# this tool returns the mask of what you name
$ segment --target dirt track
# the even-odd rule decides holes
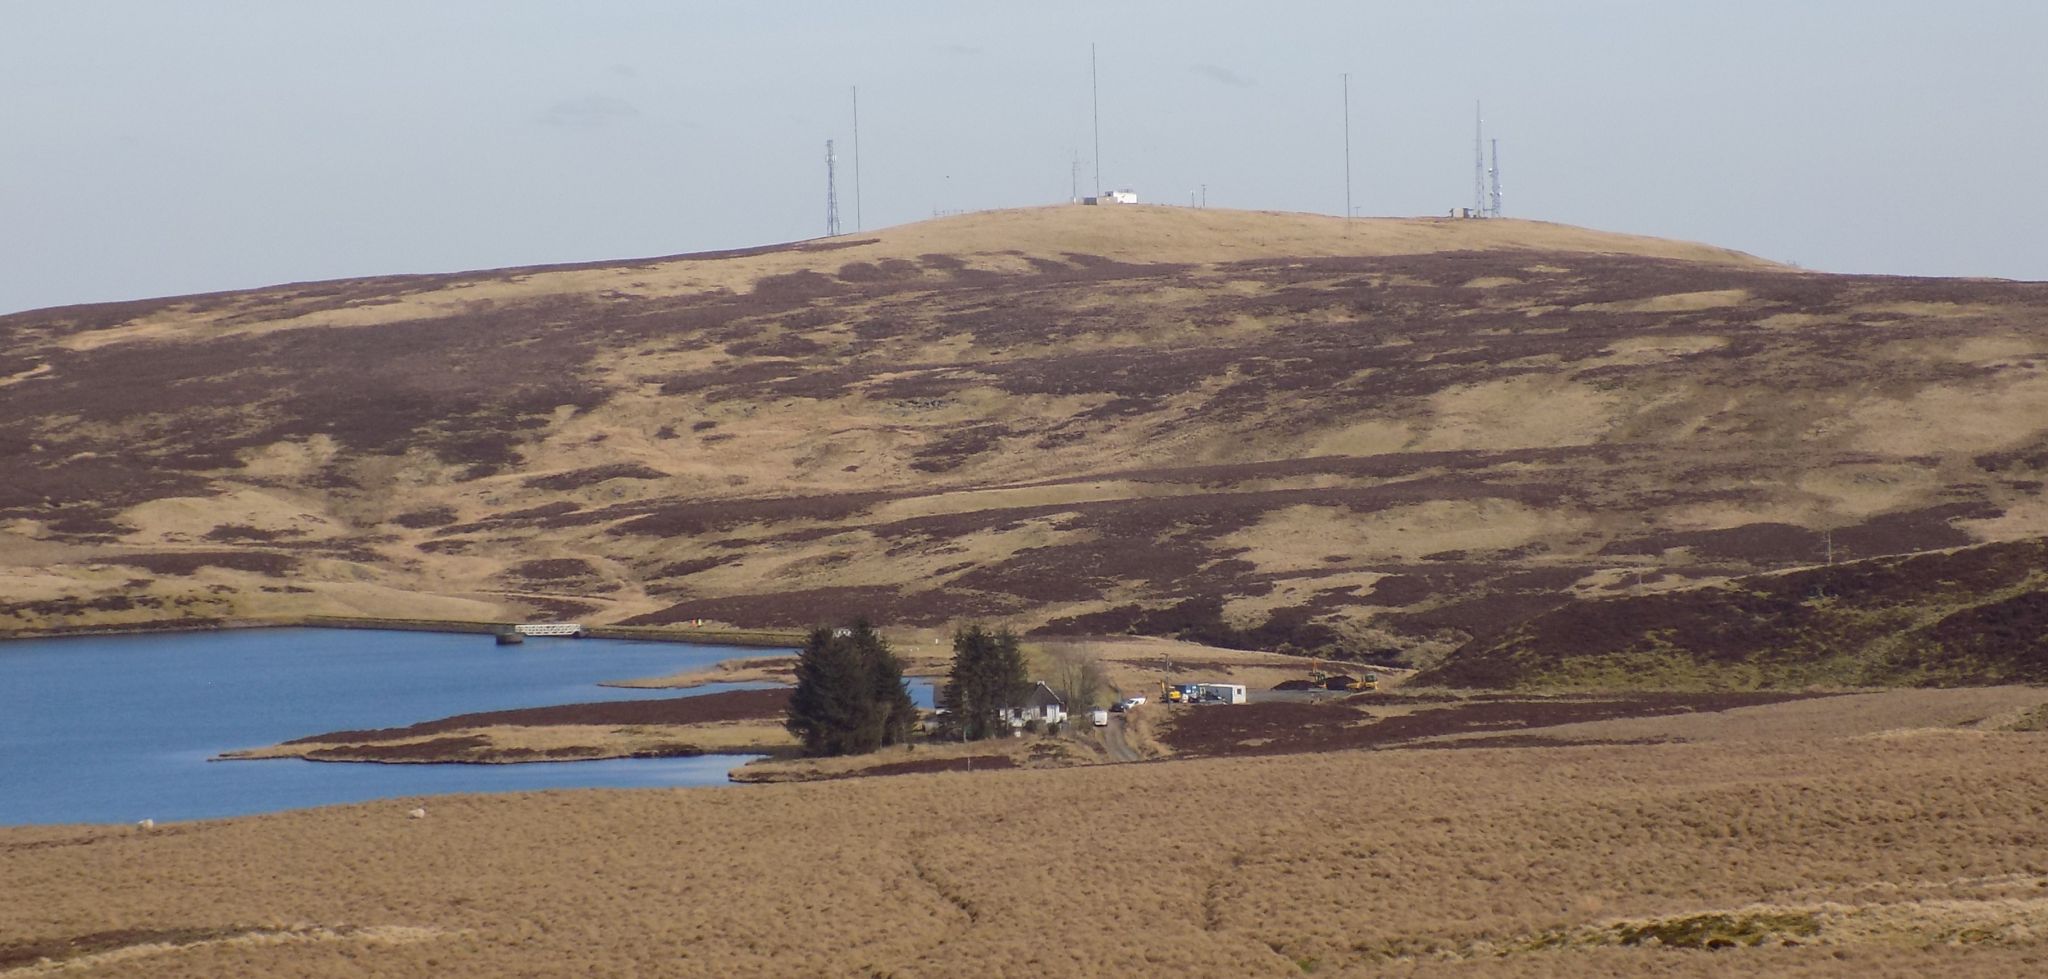
[[[1120,763],[1143,761],[1143,755],[1134,749],[1126,739],[1126,715],[1122,713],[1111,714],[1109,726],[1101,729],[1103,742],[1110,761]]]

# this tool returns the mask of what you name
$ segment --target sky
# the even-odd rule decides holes
[[[1426,215],[1472,202],[1474,103],[1498,144],[1506,215],[1700,241],[1825,271],[2047,279],[2048,4],[2032,0],[1545,0],[1318,0],[1122,2],[486,0],[0,0],[0,311],[224,290],[295,281],[664,255],[817,237],[825,232],[825,140],[837,141],[842,229],[874,229],[952,212],[1064,202],[1078,187],[1133,188],[1145,202],[1342,214],[1345,208],[1345,73],[1349,73],[1350,199],[1358,215]],[[1099,80],[1100,160],[1090,115],[1090,44]],[[854,151],[854,88],[859,88],[858,187]]]

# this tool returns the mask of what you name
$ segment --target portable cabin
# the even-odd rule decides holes
[[[1198,699],[1205,701],[1232,704],[1245,704],[1247,700],[1247,689],[1244,684],[1206,683],[1199,684]]]

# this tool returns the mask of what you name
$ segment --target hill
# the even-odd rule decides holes
[[[863,613],[899,627],[936,627],[973,616],[1048,632],[1173,634],[1212,642],[1429,659],[1570,601],[1713,582],[1840,557],[1860,558],[2048,534],[2048,285],[1811,274],[1708,247],[1519,221],[1371,220],[1184,209],[1059,207],[972,215],[853,236],[759,249],[591,265],[352,280],[0,317],[0,630],[205,622],[276,613],[475,618],[569,615],[595,622],[782,626]]]
[[[1742,578],[1723,586],[1571,603],[1537,616],[1496,640],[1466,647],[1415,679],[1417,683],[1476,688],[1797,688],[1811,685],[1928,686],[2048,682],[2048,540],[2037,539]]]

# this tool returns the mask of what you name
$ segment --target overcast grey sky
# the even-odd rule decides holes
[[[1509,215],[1705,241],[1825,270],[2047,279],[2048,4],[2031,0],[1717,0],[1710,2],[1407,0],[1400,2],[763,2],[381,0],[0,0],[0,311],[318,279],[656,255],[812,237],[824,230],[823,140],[840,140],[844,223],[853,228],[850,87],[860,86],[861,220],[870,229],[952,211],[1064,201],[1075,156],[1090,179],[1089,42],[1100,45],[1103,183],[1179,204],[1206,183],[1209,206],[1341,213],[1344,207],[1342,72],[1350,72],[1354,200],[1361,214],[1434,214],[1471,201],[1472,103],[1481,99],[1500,148]]]

